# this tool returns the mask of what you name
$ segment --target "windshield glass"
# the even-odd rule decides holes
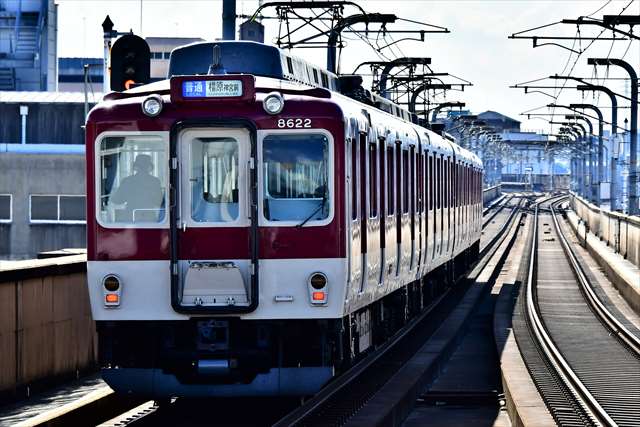
[[[263,191],[263,214],[266,219],[272,221],[314,221],[326,219],[330,211],[330,203],[328,179],[328,140],[324,135],[314,134],[293,134],[289,135],[269,135],[263,139],[263,174],[264,178]]]
[[[115,223],[159,223],[165,220],[165,206],[167,186],[167,153],[168,145],[162,138],[153,136],[135,136],[117,137],[102,138],[99,148],[100,167],[98,173],[100,192],[99,206],[97,214],[102,224]]]

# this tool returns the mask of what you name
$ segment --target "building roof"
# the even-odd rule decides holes
[[[478,114],[478,118],[488,120],[492,120],[490,119],[497,120],[511,121],[519,123],[521,122],[512,118],[502,114],[494,111],[488,110],[488,111]]]
[[[85,96],[83,92],[54,92],[32,91],[0,91],[0,103],[43,103],[47,104],[52,103],[85,103]],[[94,104],[102,100],[103,94],[96,92],[92,93],[88,92],[88,102]]]

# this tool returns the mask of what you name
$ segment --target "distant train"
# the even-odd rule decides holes
[[[356,77],[338,77],[275,48],[255,42],[227,42],[192,44],[172,51],[169,79],[109,95],[91,111],[86,124],[88,259],[88,280],[93,316],[97,323],[103,377],[115,391],[159,398],[184,396],[310,395],[390,336],[433,299],[446,279],[463,270],[478,257],[482,218],[482,164],[475,155],[419,125],[409,112],[361,88]]]

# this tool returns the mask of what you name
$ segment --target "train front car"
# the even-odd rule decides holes
[[[344,189],[338,177],[344,174],[344,122],[340,108],[330,99],[327,73],[316,75],[317,88],[281,80],[288,60],[278,49],[254,43],[216,43],[203,43],[179,49],[172,54],[171,74],[180,76],[109,96],[92,110],[87,121],[88,280],[93,316],[97,323],[103,377],[115,391],[150,396],[309,395],[331,379],[338,364],[346,283]]]

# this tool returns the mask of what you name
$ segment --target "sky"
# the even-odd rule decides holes
[[[446,101],[466,101],[467,108],[477,113],[488,110],[498,111],[523,122],[522,129],[550,132],[550,125],[542,119],[529,119],[521,114],[527,111],[549,113],[545,105],[554,101],[550,96],[537,93],[527,94],[521,89],[510,89],[510,85],[559,74],[587,77],[623,78],[627,75],[616,67],[595,67],[587,65],[587,57],[622,57],[640,70],[640,41],[597,40],[580,55],[556,46],[532,47],[532,41],[507,39],[511,34],[570,18],[592,15],[599,19],[603,14],[617,15],[626,7],[624,14],[640,14],[640,0],[558,0],[554,1],[532,0],[368,0],[357,2],[368,12],[395,13],[398,17],[445,27],[452,31],[447,34],[428,34],[425,41],[404,41],[382,51],[386,57],[409,56],[426,56],[432,58],[432,69],[437,72],[447,72],[473,82],[473,86],[461,91],[447,91]],[[144,37],[158,36],[200,37],[212,41],[221,37],[222,0],[56,0],[58,7],[58,54],[63,57],[102,57],[102,22],[109,13],[117,31],[132,31]],[[351,72],[360,62],[380,59],[375,51],[361,40],[348,40],[341,57],[341,70]],[[596,103],[608,112],[609,101],[605,97],[583,96],[570,81],[560,93],[557,102],[565,104],[576,102]],[[527,34],[575,36],[577,26],[559,24],[537,30]],[[294,54],[325,67],[325,52],[320,49],[294,49]],[[277,20],[264,20],[266,34],[265,43],[273,43],[278,30]],[[237,0],[237,13],[251,15],[259,2]],[[606,84],[616,92],[629,93],[628,83],[623,80],[608,80]],[[600,27],[582,26],[579,33],[584,37],[600,35]],[[421,28],[409,22],[397,22],[388,29]],[[573,46],[573,50],[582,50],[591,42],[583,41]],[[572,48],[572,40],[562,41],[566,48]],[[620,124],[629,110],[619,112]],[[541,85],[555,85],[554,80],[545,80]],[[553,89],[544,89],[549,95],[556,95]],[[273,9],[264,13],[274,16]],[[600,37],[611,37],[610,31]]]

